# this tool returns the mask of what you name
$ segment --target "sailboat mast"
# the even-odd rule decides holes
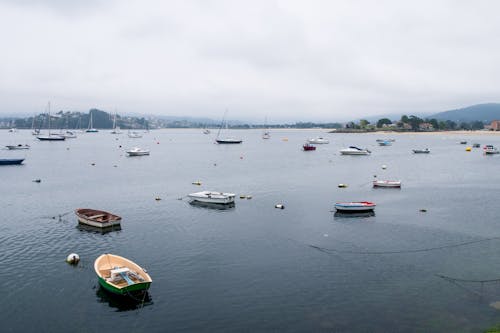
[[[221,123],[221,127],[220,125],[217,135],[216,139],[217,138],[218,140],[221,131],[224,125],[225,119],[227,112],[227,110],[226,110],[223,116],[222,122]]]
[[[50,100],[48,103],[48,133],[50,137],[51,133],[50,130],[51,128],[51,123],[50,108]]]

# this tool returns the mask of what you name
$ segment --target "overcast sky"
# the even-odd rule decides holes
[[[0,114],[27,114],[43,111],[50,100],[55,109],[86,111],[93,107],[120,113],[136,113],[221,118],[227,108],[229,119],[263,121],[266,116],[269,123],[284,121],[340,121],[375,115],[440,111],[486,102],[500,102],[500,1],[465,1],[456,0],[410,1],[258,0],[236,1],[91,0],[79,1],[55,0],[0,0]]]

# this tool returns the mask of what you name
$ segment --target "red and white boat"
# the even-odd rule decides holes
[[[374,180],[373,183],[373,187],[396,188],[401,188],[401,181],[389,180]]]
[[[363,201],[361,202],[343,202],[335,203],[334,207],[337,211],[338,212],[364,212],[373,211],[375,208],[376,204],[371,202]]]

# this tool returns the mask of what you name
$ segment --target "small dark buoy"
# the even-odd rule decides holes
[[[286,207],[282,204],[277,204],[276,203],[275,208],[281,209],[284,209]]]
[[[95,163],[91,163],[92,166],[95,166]]]
[[[122,148],[122,145],[119,145],[119,148]]]

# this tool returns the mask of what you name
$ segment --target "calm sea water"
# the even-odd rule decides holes
[[[483,240],[500,236],[500,156],[483,156],[479,148],[467,153],[460,140],[500,146],[499,136],[328,134],[322,131],[271,131],[271,140],[261,140],[261,131],[233,131],[245,141],[240,145],[214,145],[212,135],[203,135],[200,130],[164,130],[145,133],[142,139],[129,139],[126,134],[115,136],[103,131],[96,134],[80,133],[78,138],[60,142],[39,142],[27,131],[11,133],[0,131],[0,145],[30,143],[30,151],[0,151],[0,157],[26,156],[23,166],[0,166],[0,291],[0,331],[5,332],[155,332],[174,331],[403,332],[479,331],[500,322],[500,312],[489,305],[500,300],[500,283],[455,283],[439,278],[437,274],[470,280],[500,279],[500,239]],[[153,280],[149,300],[143,304],[121,301],[99,289],[93,261],[103,252],[125,256],[147,268]],[[122,216],[122,230],[103,234],[78,229],[73,210],[79,206],[107,210]],[[186,194],[206,189],[252,195],[252,199],[237,199],[235,207],[226,211],[188,205]],[[368,200],[377,204],[375,217],[336,217],[332,212],[335,201]],[[402,179],[403,189],[373,189],[370,184],[375,174],[380,179]],[[319,146],[313,153],[300,151],[305,138],[317,136],[330,138],[330,144]],[[340,156],[338,150],[351,144],[370,148],[372,156]],[[137,146],[151,149],[151,156],[127,157],[124,149]],[[83,258],[77,267],[67,265],[63,260],[73,251]],[[397,139],[391,147],[377,147],[375,139],[391,137]],[[429,147],[430,155],[412,155],[411,149]],[[273,208],[278,202],[286,205],[284,210]],[[468,245],[438,248],[473,241]],[[348,188],[337,188],[338,183],[348,184]],[[191,184],[199,179],[201,186]]]

